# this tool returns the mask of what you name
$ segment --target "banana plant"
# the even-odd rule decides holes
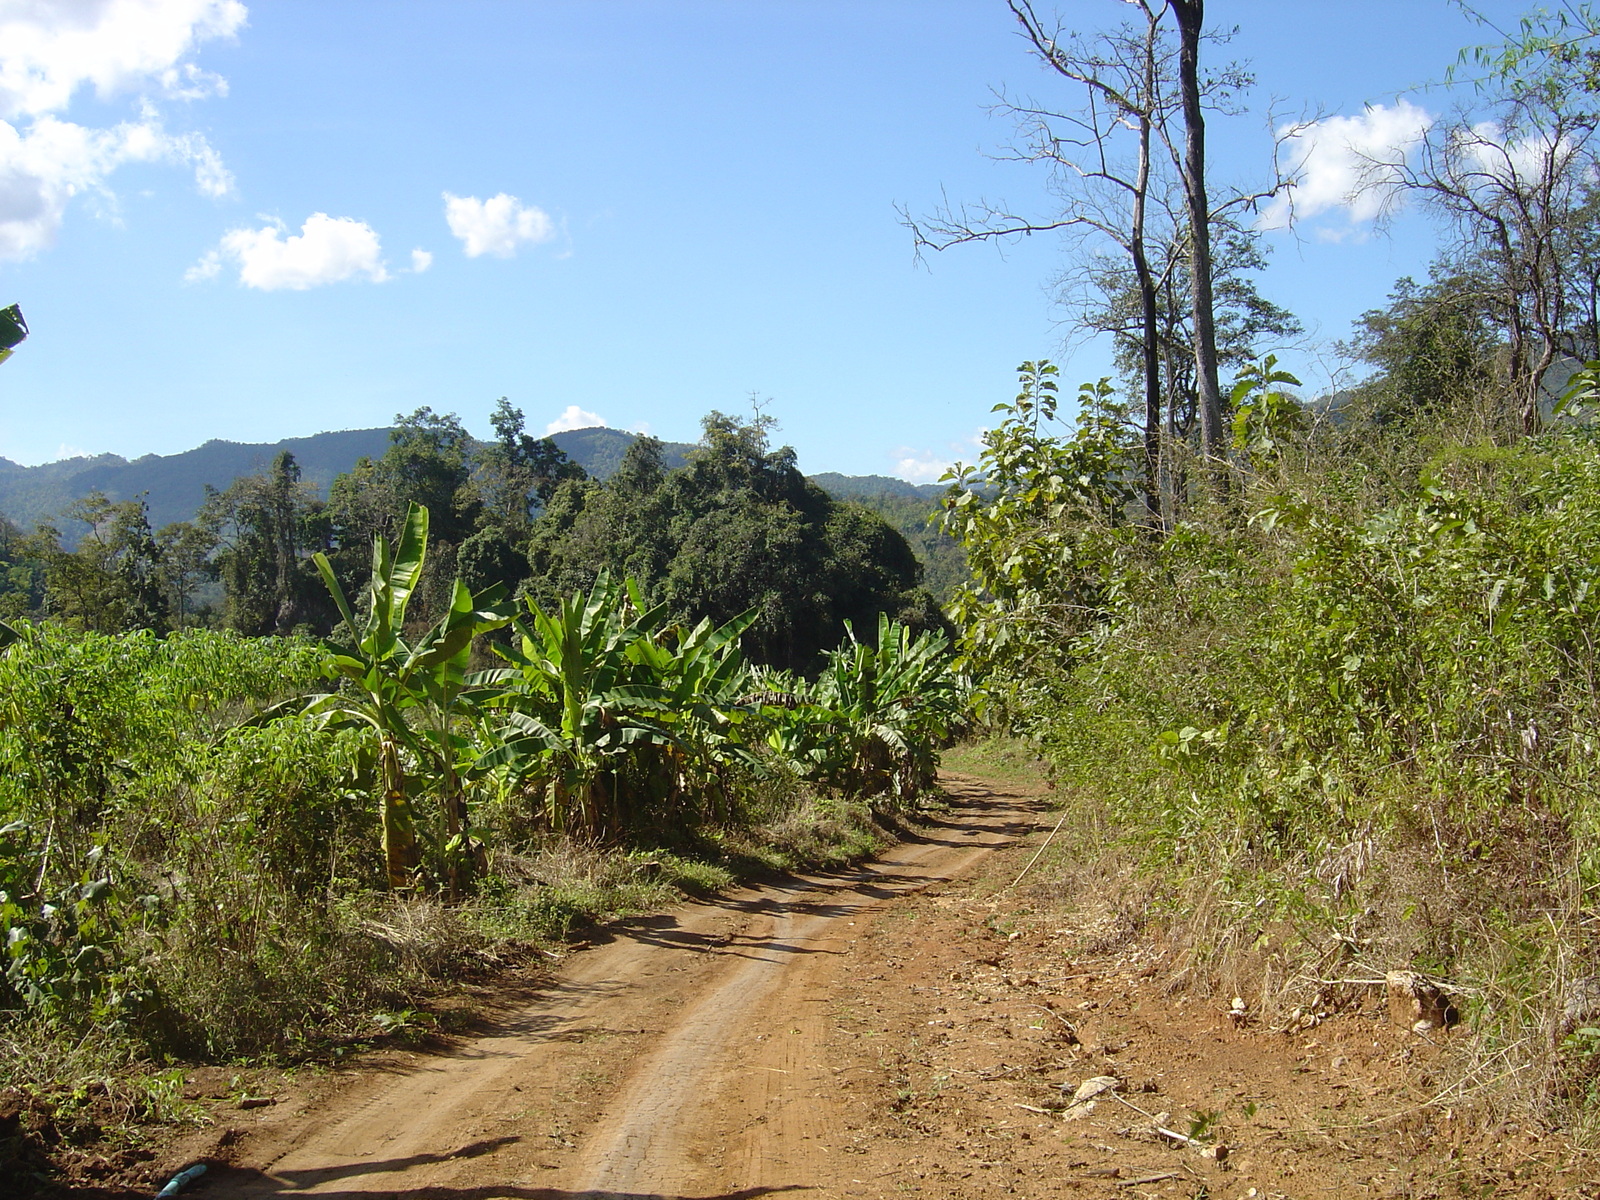
[[[627,651],[642,673],[638,683],[615,690],[639,712],[650,716],[672,734],[672,743],[651,743],[670,785],[669,803],[687,793],[711,798],[714,817],[725,817],[732,812],[725,770],[739,761],[754,766],[756,759],[740,734],[743,722],[758,710],[743,699],[750,677],[739,641],[759,613],[752,609],[717,627],[708,617],[687,631],[677,628],[639,638]],[[641,758],[650,752],[641,748]]]
[[[847,642],[831,654],[815,688],[818,704],[831,712],[843,739],[828,764],[837,783],[864,796],[889,791],[899,801],[904,802],[931,782],[937,764],[936,747],[959,717],[965,701],[951,665],[949,641],[941,634],[921,633],[913,636],[910,629],[880,613],[875,647],[861,643],[847,624]]]
[[[638,687],[644,674],[629,649],[665,625],[666,605],[647,605],[634,582],[622,587],[602,573],[587,597],[580,592],[563,600],[555,613],[545,613],[528,600],[527,618],[513,622],[518,638],[512,648],[495,648],[512,667],[479,675],[473,681],[483,686],[504,686],[504,695],[489,704],[503,711],[497,734],[500,744],[477,761],[479,771],[508,767],[543,790],[547,823],[552,829],[596,836],[620,832],[619,774],[631,749],[645,743],[673,744],[675,738],[666,728],[640,711]]]
[[[405,754],[436,773],[447,838],[444,848],[451,893],[458,893],[472,864],[460,767],[466,750],[456,720],[481,701],[466,672],[473,639],[509,623],[513,613],[502,584],[474,596],[458,578],[453,584],[451,605],[436,625],[411,644],[404,637],[406,613],[425,566],[429,519],[428,509],[412,502],[394,551],[384,536],[376,537],[366,613],[359,621],[324,553],[313,558],[340,612],[352,645],[347,652],[331,654],[325,670],[329,677],[346,681],[343,690],[311,697],[301,711],[331,724],[356,724],[370,729],[377,737],[383,793],[381,817],[385,865],[390,887],[398,891],[414,885],[421,859],[414,812],[408,797]]]

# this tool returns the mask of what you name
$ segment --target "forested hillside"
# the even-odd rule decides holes
[[[27,529],[46,519],[71,528],[61,517],[71,505],[97,492],[116,502],[143,499],[153,528],[193,519],[206,499],[207,487],[224,491],[238,479],[265,470],[279,454],[289,453],[300,467],[302,481],[320,498],[325,498],[335,477],[351,470],[359,459],[380,457],[389,444],[389,428],[329,432],[267,444],[246,444],[212,440],[193,450],[173,455],[146,455],[132,461],[108,454],[25,467],[0,458],[0,515]],[[593,477],[604,479],[614,472],[637,435],[597,426],[557,433],[550,439]],[[690,444],[663,442],[666,463],[681,467]]]
[[[111,454],[25,467],[0,459],[0,522],[11,522],[10,538],[46,522],[58,530],[62,547],[74,551],[89,528],[75,507],[97,496],[114,503],[143,501],[146,521],[153,531],[182,528],[200,515],[210,491],[225,491],[242,479],[262,473],[282,454],[290,454],[311,497],[325,501],[336,478],[351,471],[360,459],[380,458],[390,444],[390,428],[333,432],[259,445],[212,441],[194,450],[171,456],[147,455],[131,462]],[[849,476],[828,472],[811,478],[833,497],[858,501],[888,519],[910,542],[927,575],[928,587],[943,601],[965,580],[958,546],[930,520],[944,489],[937,485],[914,485],[884,476]],[[593,479],[604,481],[616,473],[640,435],[601,426],[555,433],[548,440]],[[669,471],[684,466],[694,445],[659,441],[662,466]]]

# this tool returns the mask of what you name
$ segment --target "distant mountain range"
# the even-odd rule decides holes
[[[837,498],[848,499],[889,496],[922,499],[936,502],[949,489],[947,484],[914,484],[898,478],[879,475],[849,476],[833,472],[825,472],[807,477]]]
[[[98,490],[115,502],[144,496],[153,528],[192,518],[204,500],[206,485],[225,490],[235,479],[264,470],[282,450],[294,454],[304,480],[325,497],[334,477],[351,469],[360,457],[380,457],[389,445],[389,428],[329,432],[267,444],[249,444],[212,440],[193,450],[173,455],[146,455],[131,461],[111,453],[28,467],[0,458],[0,513],[25,528],[58,516],[69,504]],[[551,440],[593,477],[605,479],[615,472],[637,435],[603,426],[556,433]],[[811,477],[822,487],[840,498],[891,496],[936,498],[944,489],[938,485],[916,485],[885,476],[846,476],[831,472]],[[682,466],[693,446],[686,443],[664,442],[665,462],[669,468]],[[76,531],[62,530],[72,540]]]

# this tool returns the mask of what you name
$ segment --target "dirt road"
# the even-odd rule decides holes
[[[212,1177],[206,1196],[256,1200],[287,1195],[428,1198],[432,1200],[543,1200],[565,1197],[750,1197],[793,1189],[824,1198],[859,1188],[838,1136],[846,1117],[843,1085],[824,1050],[836,1022],[832,1007],[851,968],[850,946],[908,894],[956,878],[1036,826],[1039,802],[955,777],[951,813],[862,870],[747,890],[607,928],[602,944],[570,958],[552,984],[486,1034],[446,1055],[422,1056],[356,1078],[320,1101],[286,1105],[254,1126],[226,1134],[235,1167]]]
[[[1071,865],[1046,859],[1021,887],[1015,880],[1050,828],[1032,784],[997,785],[954,775],[952,812],[865,869],[745,891],[614,926],[481,1036],[444,1053],[396,1055],[348,1072],[323,1090],[288,1088],[266,1109],[217,1115],[204,1145],[170,1146],[161,1168],[203,1158],[217,1165],[193,1199],[261,1200],[306,1195],[364,1200],[573,1200],[602,1197],[736,1200],[795,1190],[818,1200],[1173,1197],[1188,1200],[1339,1200],[1354,1196],[1549,1199],[1600,1196],[1600,1156],[1579,1150],[1532,1118],[1468,1091],[1476,1049],[1466,1033],[1427,1038],[1390,1023],[1381,988],[1287,1025],[1195,976],[1154,923],[1123,907],[1111,880],[1075,877]]]

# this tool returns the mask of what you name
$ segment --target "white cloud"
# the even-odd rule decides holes
[[[893,472],[895,476],[917,484],[937,482],[952,464],[952,459],[939,457],[929,451],[916,451],[906,446],[898,450]]]
[[[183,277],[185,282],[192,283],[208,280],[215,278],[221,273],[222,261],[220,253],[216,249],[208,252],[193,266],[186,271]]]
[[[433,260],[433,255],[424,249],[416,248],[411,253],[412,266],[411,271],[417,274],[423,273],[431,267]]]
[[[244,24],[248,10],[237,0],[12,0],[0,7],[0,116],[35,116],[65,109],[79,89],[91,85],[103,99],[154,81],[166,93],[183,99],[216,94],[225,89],[220,78],[182,61],[206,40],[233,37]]]
[[[0,120],[0,259],[26,259],[53,244],[71,198],[87,192],[104,192],[105,179],[116,169],[128,163],[153,162],[193,164],[201,191],[224,195],[233,182],[213,150],[199,134],[168,135],[154,118],[120,124],[108,129],[94,129],[45,115],[22,129]]]
[[[213,198],[221,198],[232,194],[234,189],[234,179],[223,163],[219,154],[199,134],[191,133],[168,140],[175,156],[192,165],[194,169],[196,185],[203,194]]]
[[[0,259],[28,258],[53,244],[71,198],[88,192],[107,196],[107,178],[121,166],[134,162],[183,164],[193,168],[198,188],[206,195],[221,196],[232,191],[233,181],[217,152],[198,133],[168,134],[150,97],[193,99],[226,93],[225,81],[185,60],[205,40],[235,35],[246,19],[246,8],[236,0],[0,0]],[[105,100],[120,92],[138,91],[137,118],[104,128],[89,128],[58,117],[85,86]]]
[[[595,413],[584,410],[576,405],[569,405],[558,418],[548,424],[544,436],[548,437],[556,433],[591,427],[604,427],[608,424],[604,418]]]
[[[1284,139],[1280,153],[1284,170],[1295,182],[1266,206],[1258,223],[1262,229],[1280,229],[1330,213],[1343,212],[1347,224],[1319,227],[1315,235],[1324,240],[1340,240],[1356,233],[1396,202],[1398,184],[1393,166],[1403,164],[1420,143],[1435,119],[1425,110],[1402,98],[1393,106],[1371,105],[1358,117],[1332,117],[1298,127],[1286,126],[1278,131]]]
[[[238,266],[240,284],[262,290],[299,290],[362,277],[378,284],[392,278],[384,263],[379,235],[366,223],[347,217],[334,218],[317,212],[305,221],[299,234],[291,234],[282,222],[274,221],[259,229],[241,228],[226,232],[217,248],[209,252],[183,276],[189,283],[217,277],[226,262]]]
[[[1500,188],[1533,183],[1541,179],[1549,166],[1564,167],[1576,150],[1570,137],[1565,135],[1554,141],[1546,134],[1536,132],[1525,137],[1508,140],[1498,122],[1486,120],[1456,134],[1453,161],[1462,183],[1470,187],[1479,183]],[[1560,178],[1564,172],[1555,169],[1551,174]]]
[[[64,442],[59,444],[54,461],[64,461],[75,459],[93,457],[88,450]]]
[[[487,253],[499,257],[512,257],[521,243],[537,244],[550,240],[556,233],[551,219],[542,209],[524,204],[517,198],[502,192],[487,200],[458,196],[448,192],[443,194],[446,220],[452,234],[462,241],[465,255],[474,258]]]
[[[949,442],[946,454],[902,445],[893,452],[894,464],[892,475],[919,484],[939,482],[944,473],[965,457],[969,458],[982,451],[988,430],[979,426],[973,433]]]

